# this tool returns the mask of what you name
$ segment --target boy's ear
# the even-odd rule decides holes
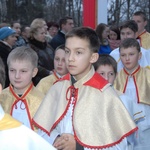
[[[139,52],[139,60],[140,60],[142,56],[142,52]]]
[[[0,83],[0,94],[2,90],[2,85]]]
[[[91,57],[91,58],[90,62],[93,63],[95,63],[98,59],[99,58],[99,54],[97,53],[93,53]]]
[[[36,76],[38,72],[38,68],[34,68],[32,75],[32,77],[35,77]]]
[[[147,21],[144,21],[144,28],[147,24]]]
[[[139,37],[138,36],[138,32],[135,33],[135,38]]]

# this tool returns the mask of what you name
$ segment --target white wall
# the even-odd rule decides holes
[[[108,24],[107,23],[107,0],[97,0],[97,24],[102,23]]]

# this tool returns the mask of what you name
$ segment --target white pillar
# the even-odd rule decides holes
[[[97,24],[102,23],[108,24],[107,23],[107,0],[97,0]]]

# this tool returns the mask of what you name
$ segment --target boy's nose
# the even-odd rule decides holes
[[[127,55],[126,58],[126,60],[129,60],[129,55]]]
[[[62,63],[62,61],[60,59],[58,62],[59,67]]]
[[[70,61],[74,60],[74,57],[72,53],[71,52],[68,58],[69,62]]]
[[[17,72],[16,71],[15,78],[20,78],[20,74],[21,73]]]

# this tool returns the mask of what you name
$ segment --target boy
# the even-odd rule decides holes
[[[140,45],[139,44],[136,39],[129,38],[129,39],[124,40],[120,46],[119,50],[120,52],[120,57],[124,67],[118,74],[114,83],[115,88],[120,91],[131,97],[132,100],[136,103],[137,103],[139,108],[145,113],[145,117],[140,121],[137,124],[138,128],[139,128],[136,140],[135,149],[142,150],[149,150],[150,148],[149,140],[150,134],[150,91],[150,79],[149,74],[150,76],[150,70],[146,68],[141,67],[138,62],[138,61],[141,57]]]
[[[108,81],[112,86],[113,84],[117,74],[117,63],[114,58],[109,55],[107,55],[103,54],[102,56],[101,54],[97,62],[95,64],[94,62],[94,67],[97,73],[99,73],[103,78],[104,76],[104,79],[108,80]],[[116,91],[120,98],[123,103],[127,109],[128,111],[135,123],[139,122],[142,118],[143,120],[144,115],[142,111],[138,107],[138,105],[134,102],[133,102],[131,98],[125,94],[124,94],[121,92],[116,90]],[[130,144],[133,144],[130,142],[129,140]]]
[[[141,11],[138,11],[134,13],[132,19],[137,23],[138,27],[138,32],[137,39],[139,40],[140,44],[140,46],[147,50],[149,50],[150,48],[150,41],[149,43],[150,39],[150,33],[146,31],[145,26],[146,28],[147,22],[146,14],[145,13]]]
[[[10,86],[2,91],[2,93],[0,96],[0,102],[5,112],[11,114],[14,118],[18,120],[28,127],[34,130],[34,127],[32,122],[32,118],[35,113],[37,110],[44,96],[42,93],[41,93],[33,86],[32,79],[37,73],[38,69],[37,68],[38,55],[31,49],[27,47],[23,46],[20,47],[18,47],[12,51],[10,53],[7,60],[8,68],[9,72]]]
[[[103,149],[101,148],[112,150],[126,149],[127,145],[126,137],[136,131],[137,129],[135,125],[131,119],[128,113],[120,101],[120,100],[108,82],[96,73],[95,72],[92,64],[97,61],[98,57],[99,41],[95,31],[89,28],[85,27],[81,27],[79,28],[75,28],[66,35],[65,50],[66,54],[65,58],[67,67],[69,72],[63,79],[53,85],[49,91],[40,107],[37,112],[34,118],[34,121],[38,127],[39,127],[45,132],[49,134],[54,146],[58,149],[67,149],[74,150],[79,148],[74,144],[79,143],[85,150],[90,149]]]
[[[121,26],[120,27],[120,31],[121,41],[123,42],[125,39],[130,38],[135,38],[136,40],[136,35],[138,30],[138,26],[136,22],[133,20],[130,20],[123,22]],[[140,61],[139,59],[139,64],[144,67],[150,66],[150,51],[148,51],[144,49],[141,46],[141,50],[142,54]],[[119,72],[123,67],[123,65],[121,61],[120,62],[119,48],[118,48],[114,50],[109,54],[117,61],[117,68]]]
[[[37,87],[40,91],[46,95],[46,94],[51,86],[60,78],[62,78],[65,74],[69,73],[68,72],[65,61],[65,47],[64,45],[60,45],[60,46],[56,48],[55,52],[54,61],[54,68],[53,73],[49,76],[46,77],[42,79],[41,80],[38,84]]]
[[[41,150],[45,149],[54,150],[54,149],[51,145],[38,135],[36,133],[29,129],[13,118],[8,114],[5,114],[0,104],[0,142],[1,140],[0,149],[3,150],[9,150],[7,149],[16,150]],[[5,74],[4,65],[1,58],[0,59],[0,93],[2,89],[3,86],[4,88],[5,80]]]

